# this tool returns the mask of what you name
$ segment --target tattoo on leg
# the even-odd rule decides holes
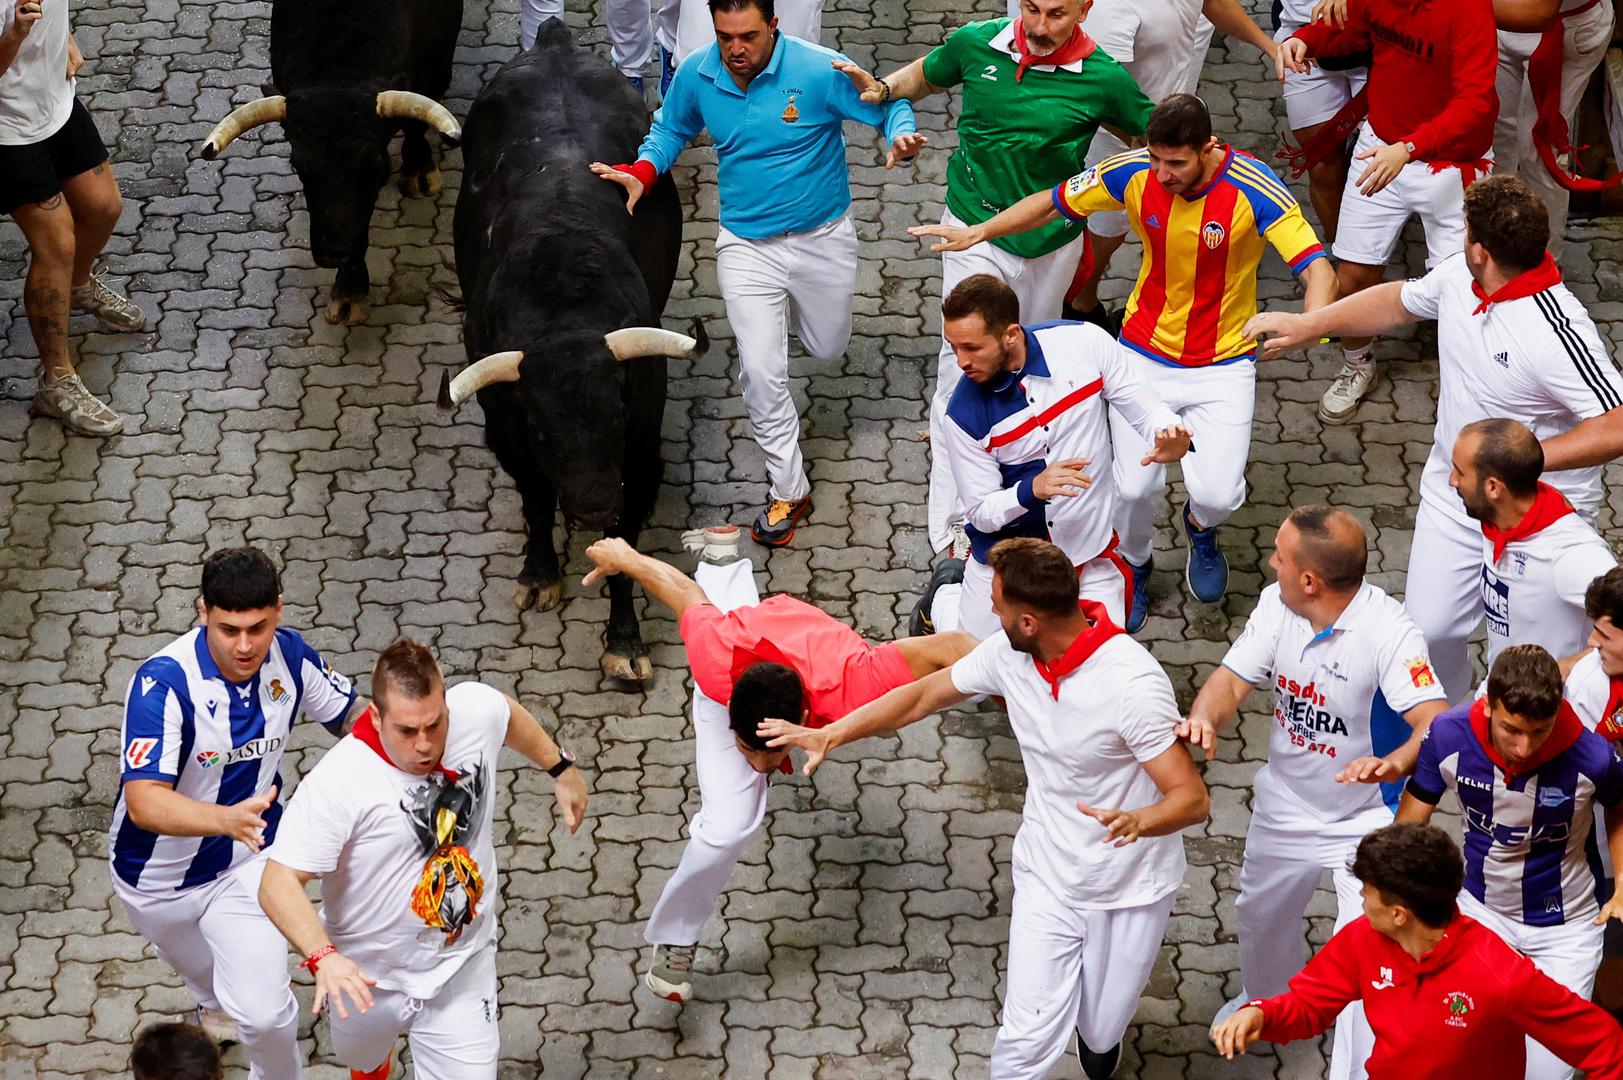
[[[68,330],[68,297],[61,289],[53,285],[28,282],[24,290],[24,307],[42,362],[48,365],[59,364],[67,361]]]
[[[47,210],[54,210],[62,204],[63,197],[60,192],[35,204],[42,209]]]

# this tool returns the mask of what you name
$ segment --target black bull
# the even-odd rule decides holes
[[[561,580],[553,534],[555,510],[561,507],[567,526],[600,529],[634,543],[655,502],[662,471],[659,442],[666,395],[666,357],[684,353],[664,331],[664,356],[610,349],[605,336],[629,327],[657,327],[675,275],[681,240],[681,208],[672,180],[664,176],[628,215],[622,189],[589,173],[588,163],[630,161],[647,126],[647,110],[626,81],[608,63],[575,45],[559,20],[548,20],[532,49],[505,64],[483,89],[467,116],[463,145],[464,176],[454,218],[456,265],[466,307],[463,337],[470,362],[499,353],[523,353],[523,360],[477,391],[486,419],[486,440],[521,495],[529,542],[514,598],[521,609],[537,603],[544,611],[561,601]],[[642,680],[652,673],[625,577],[610,578],[611,607],[601,667],[611,677]],[[704,351],[702,328],[686,342],[688,356]],[[450,404],[454,383],[442,388],[442,404]]]

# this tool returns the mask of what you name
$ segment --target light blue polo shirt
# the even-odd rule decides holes
[[[845,56],[820,46],[780,33],[767,67],[741,91],[722,62],[717,44],[690,55],[679,68],[637,156],[666,173],[690,140],[707,128],[717,149],[720,223],[740,238],[755,239],[814,229],[842,216],[851,200],[842,123],[852,119],[881,129],[887,141],[917,131],[910,103],[898,99],[882,107],[862,102],[850,79],[831,65]]]

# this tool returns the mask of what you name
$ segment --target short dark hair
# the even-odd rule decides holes
[[[1536,722],[1543,722],[1555,717],[1563,700],[1563,682],[1558,663],[1552,655],[1540,646],[1526,644],[1507,647],[1496,658],[1489,673],[1487,684],[1487,699],[1490,705],[1498,705],[1512,714]]]
[[[419,700],[429,695],[437,688],[443,688],[443,678],[436,660],[426,647],[405,636],[392,641],[379,655],[372,672],[372,696],[374,704],[381,715],[385,710],[385,698],[397,692],[410,699]]]
[[[218,550],[207,556],[202,567],[201,590],[204,605],[228,611],[248,611],[276,606],[281,593],[279,570],[268,556],[254,546]]]
[[[1494,478],[1504,484],[1511,494],[1524,497],[1536,494],[1545,459],[1541,443],[1528,427],[1519,421],[1505,418],[1489,418],[1470,423],[1461,429],[1461,436],[1476,435],[1479,440],[1474,457],[1474,465],[1483,478]]]
[[[1317,574],[1327,588],[1341,593],[1358,588],[1364,579],[1368,560],[1367,536],[1355,517],[1344,510],[1320,503],[1297,508],[1285,519],[1294,526],[1302,540],[1302,555],[1308,569]],[[1345,539],[1356,534],[1356,543],[1348,544]],[[1352,533],[1346,530],[1350,522]]]
[[[764,21],[770,23],[775,16],[775,7],[774,0],[708,0],[708,9],[713,18],[717,13],[739,11],[749,7],[753,7],[760,11]]]
[[[976,315],[981,317],[988,331],[994,335],[1001,335],[1008,326],[1020,322],[1019,298],[1006,282],[990,274],[974,274],[965,278],[955,286],[943,301],[942,312],[944,322]]]
[[[1464,880],[1464,865],[1461,853],[1447,832],[1433,825],[1403,823],[1383,827],[1365,836],[1360,842],[1350,869],[1356,878],[1377,890],[1387,905],[1400,904],[1410,910],[1423,924],[1436,930],[1447,926],[1456,914],[1456,899]]]
[[[804,687],[800,676],[793,668],[777,662],[759,661],[746,668],[734,683],[728,709],[730,726],[737,737],[752,750],[767,750],[766,742],[757,732],[758,724],[770,717],[800,724],[804,707]]]
[[[147,1026],[137,1037],[131,1051],[130,1068],[136,1080],[218,1080],[222,1075],[221,1057],[217,1046],[201,1028],[192,1024],[173,1022]]]
[[[1146,122],[1145,139],[1148,145],[1203,149],[1212,138],[1213,132],[1210,113],[1204,102],[1195,94],[1179,93],[1168,96],[1156,105]]]
[[[1475,181],[1465,190],[1464,213],[1468,240],[1484,246],[1497,264],[1504,270],[1518,272],[1529,270],[1542,262],[1550,239],[1549,213],[1543,202],[1524,180],[1513,173],[1496,173]]]
[[[1002,594],[1007,599],[1045,616],[1063,616],[1077,611],[1079,587],[1076,568],[1068,556],[1054,544],[1034,538],[1023,537],[1001,541],[992,548],[989,557],[990,564],[1001,581]]]
[[[1592,620],[1597,621],[1602,618],[1609,618],[1618,627],[1623,628],[1623,565],[1611,569],[1593,580],[1586,589],[1584,600],[1585,615]]]

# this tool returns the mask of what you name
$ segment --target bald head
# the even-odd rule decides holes
[[[1501,418],[1490,418],[1468,424],[1462,430],[1456,445],[1457,452],[1471,463],[1478,486],[1490,479],[1499,481],[1511,496],[1525,498],[1536,494],[1539,480],[1544,468],[1544,453],[1540,441],[1527,426],[1516,420]]]
[[[1316,575],[1325,590],[1336,593],[1354,592],[1362,585],[1368,557],[1367,537],[1360,523],[1349,512],[1323,504],[1314,504],[1293,510],[1284,523],[1294,531],[1296,542],[1296,559],[1301,569]]]

